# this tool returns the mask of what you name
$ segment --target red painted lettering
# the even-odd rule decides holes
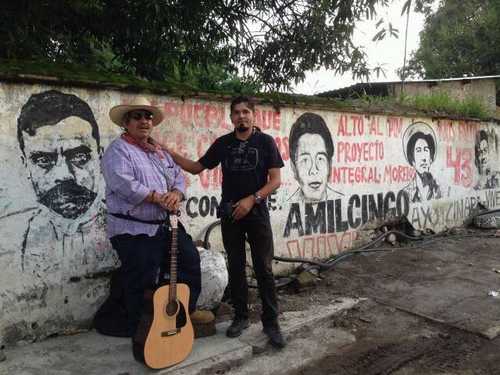
[[[382,177],[378,170],[376,166],[369,166],[347,167],[337,167],[332,167],[331,175],[330,179],[332,184],[380,184],[382,181]]]
[[[375,142],[362,142],[358,143],[342,142],[337,142],[337,161],[340,162],[347,163],[364,161],[383,160],[384,158],[384,144],[380,140]]]
[[[276,144],[281,156],[284,161],[289,160],[289,150],[288,137],[280,137],[278,135],[275,139]]]
[[[388,130],[387,132],[389,137],[398,138],[400,138],[402,130],[403,121],[402,117],[388,117],[387,120],[387,126]]]
[[[289,257],[294,258],[294,257],[309,258],[326,258],[344,251],[353,246],[353,242],[357,236],[355,232],[346,231],[344,233],[310,236],[305,237],[298,239],[287,241],[286,245]]]
[[[414,177],[415,173],[416,173],[414,168],[410,166],[406,165],[386,165],[384,169],[384,173],[383,182],[386,183],[396,183],[407,182],[411,181]]]
[[[461,148],[456,148],[454,156],[452,146],[448,146],[446,154],[446,167],[454,169],[454,176],[453,181],[455,185],[461,185],[465,187],[470,187],[473,181],[472,178],[473,177],[471,163],[473,154],[471,149]]]
[[[279,131],[281,127],[280,124],[280,112],[276,112],[278,111],[274,112],[273,113],[273,129]]]
[[[370,135],[379,136],[383,136],[383,132],[381,131],[379,122],[379,118],[375,116],[374,116],[371,118],[369,130],[370,129],[369,133]]]

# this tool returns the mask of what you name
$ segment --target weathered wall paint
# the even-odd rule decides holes
[[[107,293],[107,277],[101,276],[117,265],[117,258],[105,236],[104,228],[103,181],[100,171],[99,158],[103,150],[121,131],[108,118],[109,107],[130,100],[134,94],[108,90],[97,90],[39,85],[1,84],[0,89],[0,182],[0,219],[2,239],[0,243],[0,344],[29,340],[86,326]],[[282,173],[283,186],[269,198],[277,254],[284,256],[325,258],[351,247],[363,225],[374,218],[403,215],[416,227],[438,230],[461,224],[479,200],[489,207],[500,207],[500,193],[498,175],[498,127],[492,123],[486,123],[338,112],[303,108],[258,106],[255,120],[261,129],[274,137],[285,164]],[[150,101],[164,110],[167,119],[155,131],[154,136],[190,158],[199,158],[217,137],[230,131],[229,102],[149,96]],[[222,176],[219,168],[194,176],[188,175],[188,197],[184,209],[184,221],[193,237],[200,238],[209,224],[215,221]],[[220,250],[221,243],[211,243]]]

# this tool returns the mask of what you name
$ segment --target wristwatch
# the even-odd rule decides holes
[[[259,204],[263,201],[263,197],[259,194],[258,193],[254,193],[253,195],[255,199],[255,203],[258,204]]]

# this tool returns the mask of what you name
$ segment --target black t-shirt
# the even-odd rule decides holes
[[[268,182],[268,170],[272,168],[282,168],[284,164],[275,142],[272,137],[257,130],[245,141],[237,139],[235,133],[232,132],[220,137],[214,142],[203,156],[198,160],[202,165],[208,169],[212,169],[221,163],[223,176],[222,183],[222,202],[235,202],[256,192]]]

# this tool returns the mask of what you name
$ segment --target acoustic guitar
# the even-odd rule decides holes
[[[191,353],[194,337],[194,332],[188,311],[190,290],[186,284],[177,284],[177,246],[178,219],[176,214],[169,215],[172,234],[170,269],[170,279],[168,285],[160,286],[152,295],[152,309],[146,307],[138,329],[134,342],[134,356],[142,361],[149,367],[153,369],[159,369],[169,367],[181,362]],[[152,313],[152,319],[147,317],[148,311]]]

